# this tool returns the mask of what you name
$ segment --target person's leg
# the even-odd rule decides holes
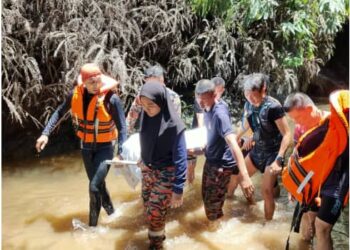
[[[101,169],[100,166],[98,170],[96,173],[96,179],[94,183],[97,186],[99,186],[100,194],[101,196],[102,206],[105,210],[108,215],[112,214],[114,211],[113,203],[112,202],[108,191],[106,185],[105,179],[109,171],[110,167],[110,165],[103,164],[101,165],[100,163]],[[100,162],[104,162],[105,160],[109,160],[113,158],[113,155],[114,151],[113,146],[106,148],[102,150],[100,154],[97,155],[96,160]]]
[[[100,194],[101,194],[102,207],[103,207],[108,215],[110,215],[114,213],[114,209],[112,201],[110,197],[110,195],[106,187],[106,185],[105,181],[104,181],[101,186],[100,190],[101,190]],[[109,165],[108,168],[109,170]]]
[[[227,198],[232,198],[234,195],[236,189],[239,183],[239,176],[237,175],[232,174],[230,178],[230,181],[227,188],[228,189],[227,194]]]
[[[239,170],[237,165],[233,166],[232,172],[229,183],[228,183],[227,187],[227,191],[226,198],[232,198],[234,195],[234,193],[239,183]]]
[[[90,196],[90,226],[96,226],[97,224],[100,210],[103,203],[106,211],[110,216],[114,211],[113,205],[105,185],[105,179],[108,173],[110,166],[104,163],[105,160],[109,160],[113,158],[113,146],[110,146],[97,149],[93,161],[95,168],[97,165],[97,170],[91,181],[89,186]]]
[[[316,248],[318,250],[329,250],[333,249],[332,244],[331,232],[334,225],[338,219],[340,215],[342,206],[342,200],[344,199],[330,197],[326,196],[322,196],[321,202],[321,206],[319,209],[315,222],[315,228],[317,241]]]
[[[251,151],[245,158],[245,164],[247,168],[248,173],[250,177],[254,175],[258,169],[252,158],[254,158],[255,157],[253,153],[253,151]],[[255,202],[255,197],[253,196],[249,198],[246,197],[247,200],[249,204],[254,204]],[[240,174],[239,176],[239,182],[243,181],[242,180],[242,176]],[[242,187],[241,188],[242,190]]]
[[[228,185],[227,196],[228,198],[232,198],[234,195],[234,193],[240,181],[239,172],[238,167],[236,166],[232,175],[230,181]],[[246,158],[251,150],[244,150],[243,148],[242,152],[244,157]],[[243,139],[243,142],[240,143],[243,143],[244,141]],[[254,174],[253,172],[252,175]],[[242,141],[242,139],[240,140]]]
[[[89,181],[91,181],[97,169],[95,168],[94,167],[93,161],[95,153],[93,150],[87,149],[82,149],[81,151],[84,164],[84,165]]]
[[[307,241],[311,242],[315,234],[315,221],[317,213],[318,212],[313,211],[309,211],[305,213],[304,213],[302,217],[301,222],[300,228],[302,236],[305,241]]]
[[[156,170],[154,186],[151,190],[149,197],[148,205],[146,211],[149,223],[149,228],[148,235],[150,242],[150,249],[162,249],[162,245],[165,238],[165,221],[167,212],[170,205],[172,194],[172,186],[175,176],[175,166],[164,167],[162,170]]]
[[[89,206],[89,226],[96,226],[97,224],[98,214],[96,210],[96,207],[98,207],[98,204],[97,204],[100,199],[98,195],[93,194],[90,190],[90,185],[93,178],[97,170],[97,167],[95,167],[94,162],[95,153],[96,152],[91,149],[84,149],[83,147],[82,152],[82,156],[84,164],[85,169],[89,180],[89,195],[90,199]]]
[[[231,175],[231,177],[230,181],[228,185],[228,189],[227,194],[228,192],[228,197],[233,197],[234,195],[234,193],[237,187],[240,183],[242,179],[242,177],[238,171],[238,174],[235,174]],[[257,170],[257,169],[251,159],[251,157],[249,153],[245,158],[245,162],[247,169],[248,173],[250,177],[254,175]],[[247,200],[251,203],[254,203],[254,198]]]
[[[274,198],[278,198],[280,195],[280,187],[278,182],[278,178],[276,178],[276,182],[275,182],[273,191],[274,195]]]
[[[316,250],[329,250],[333,249],[331,236],[331,232],[333,227],[334,226],[316,217],[315,224],[316,234],[317,242],[316,246]]]
[[[153,170],[149,169],[147,169],[142,170],[142,185],[141,189],[142,193],[141,194],[143,201],[145,214],[147,215],[146,212],[148,207],[149,199],[149,198],[155,182],[156,180],[154,175]],[[147,219],[147,216],[146,217]]]
[[[225,199],[225,195],[227,191],[227,186],[230,180],[232,169],[225,168],[215,165],[211,165],[206,163],[204,167],[203,174],[202,190],[202,194],[204,205],[205,210],[208,220],[213,221],[217,220],[223,216],[223,212],[222,208],[224,204]]]
[[[197,162],[197,157],[195,157],[187,161],[188,164],[187,171],[187,179],[189,184],[193,184],[193,182],[195,178],[195,169]]]
[[[262,187],[262,194],[264,201],[264,205],[265,219],[268,220],[272,220],[275,208],[274,193],[274,185],[276,181],[277,178],[278,177],[270,172],[270,167],[267,167],[264,172],[263,177],[262,184],[261,189]]]

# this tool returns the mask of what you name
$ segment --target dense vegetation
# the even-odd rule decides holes
[[[239,79],[245,74],[258,71],[269,73],[273,82],[272,91],[282,96],[295,89],[305,90],[320,68],[332,55],[334,37],[346,19],[348,11],[345,0],[212,0],[161,0],[129,1],[109,0],[3,0],[2,5],[2,89],[3,107],[2,116],[4,124],[31,125],[42,126],[73,85],[81,65],[86,62],[91,61],[98,63],[110,75],[121,80],[124,85],[123,98],[128,108],[132,97],[142,82],[142,73],[144,68],[151,64],[158,63],[167,69],[167,81],[171,87],[192,87],[200,79],[220,75],[229,83],[228,89],[232,100],[241,99],[241,93],[238,89]]]

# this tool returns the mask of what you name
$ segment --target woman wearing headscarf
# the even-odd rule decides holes
[[[140,100],[143,110],[141,121],[140,141],[141,147],[141,160],[140,164],[143,176],[142,183],[142,196],[144,203],[146,217],[149,225],[148,236],[150,240],[150,249],[162,249],[162,245],[165,238],[165,218],[169,207],[175,208],[181,206],[183,202],[182,196],[184,184],[186,179],[187,163],[187,154],[184,133],[185,127],[179,116],[175,110],[165,87],[155,82],[149,82],[142,86],[140,94]]]
[[[64,115],[70,110],[72,115],[73,123],[76,129],[76,133],[81,142],[81,150],[85,168],[89,181],[90,210],[89,211],[89,226],[95,226],[97,225],[101,207],[103,207],[108,215],[112,214],[114,210],[112,202],[106,187],[105,179],[109,170],[109,166],[104,163],[105,160],[111,160],[115,152],[115,157],[119,158],[122,150],[122,145],[126,138],[126,129],[125,116],[121,101],[118,96],[112,91],[118,84],[118,82],[103,74],[98,66],[91,63],[87,63],[82,66],[78,82],[64,103],[60,105],[51,117],[48,123],[36,143],[36,148],[38,152],[42,151],[48,142],[49,136]],[[114,149],[115,144],[116,150]]]

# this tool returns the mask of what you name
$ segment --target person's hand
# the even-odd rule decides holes
[[[249,178],[248,174],[244,176],[243,176],[240,184],[244,195],[247,199],[251,199],[253,197],[255,189],[250,177]]]
[[[149,171],[150,169],[145,165],[141,159],[137,162],[137,166],[142,170],[140,171]]]
[[[44,149],[48,142],[48,140],[49,140],[47,135],[42,135],[37,139],[36,144],[36,146],[35,146],[38,153],[39,153]]]
[[[141,102],[140,97],[138,94],[135,99],[137,105],[142,106]]]
[[[290,193],[288,191],[288,201],[290,202],[294,202],[295,200],[294,196]]]
[[[116,161],[123,160],[122,156],[120,155],[116,155],[113,159],[113,161]]]
[[[251,149],[253,146],[254,142],[252,137],[244,139],[244,142],[242,146],[242,149],[247,151]]]
[[[188,155],[192,156],[196,156],[204,154],[204,148],[195,148],[191,149],[188,149],[187,151]]]
[[[276,160],[270,165],[270,173],[274,175],[279,175],[282,171],[282,167],[280,166],[279,165]]]
[[[124,159],[120,156],[122,155],[117,155],[111,160],[115,162],[122,160]],[[128,165],[122,164],[115,164],[114,167],[118,168],[122,168]]]
[[[195,159],[193,160],[189,160],[188,163],[187,173],[187,177],[189,184],[192,184],[195,178],[195,173],[196,161]]]
[[[170,208],[176,208],[180,207],[183,203],[183,194],[178,194],[173,192],[172,195],[171,202],[170,206],[172,207]]]

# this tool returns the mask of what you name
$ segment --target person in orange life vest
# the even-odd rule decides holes
[[[74,87],[73,91],[69,95],[64,103],[60,105],[51,117],[42,134],[37,140],[36,144],[36,148],[38,152],[42,151],[46,146],[50,134],[61,117],[70,109],[72,114],[73,122],[77,128],[76,133],[81,141],[81,150],[85,168],[89,179],[89,193],[90,199],[89,222],[89,226],[96,226],[97,224],[101,206],[104,208],[108,215],[112,214],[114,210],[112,202],[106,187],[105,178],[109,170],[109,165],[104,164],[104,160],[111,160],[115,154],[118,159],[121,152],[123,143],[126,139],[126,129],[125,116],[121,101],[118,96],[111,91],[119,82],[109,80],[108,84],[103,84],[102,80],[103,76],[101,71],[97,65],[88,63],[82,66],[80,72],[82,83]]]
[[[269,82],[269,77],[261,73],[254,73],[245,77],[243,81],[244,94],[247,100],[247,112],[244,118],[245,129],[252,128],[253,134],[254,145],[249,153],[245,158],[245,162],[250,176],[254,175],[258,169],[263,175],[261,190],[264,201],[265,220],[272,220],[275,211],[274,188],[278,175],[281,173],[284,159],[284,155],[290,143],[290,133],[289,128],[282,105],[275,99],[267,95],[267,89]],[[234,177],[237,184],[241,177],[239,175]],[[251,203],[255,200],[249,200]]]
[[[315,235],[317,239],[317,244],[316,249],[333,249],[332,244],[331,233],[333,226],[339,217],[341,212],[341,208],[349,188],[349,148],[347,147],[341,157],[339,157],[332,171],[321,188],[321,203],[319,208],[316,204],[311,204],[309,211],[303,214],[301,221],[301,232],[305,240],[310,241]],[[297,142],[300,136],[307,131],[319,125],[321,121],[328,118],[331,112],[329,112],[318,109],[310,97],[302,93],[292,93],[285,99],[284,107],[288,115],[295,124],[294,141]],[[348,138],[344,138],[344,140],[348,140]]]

